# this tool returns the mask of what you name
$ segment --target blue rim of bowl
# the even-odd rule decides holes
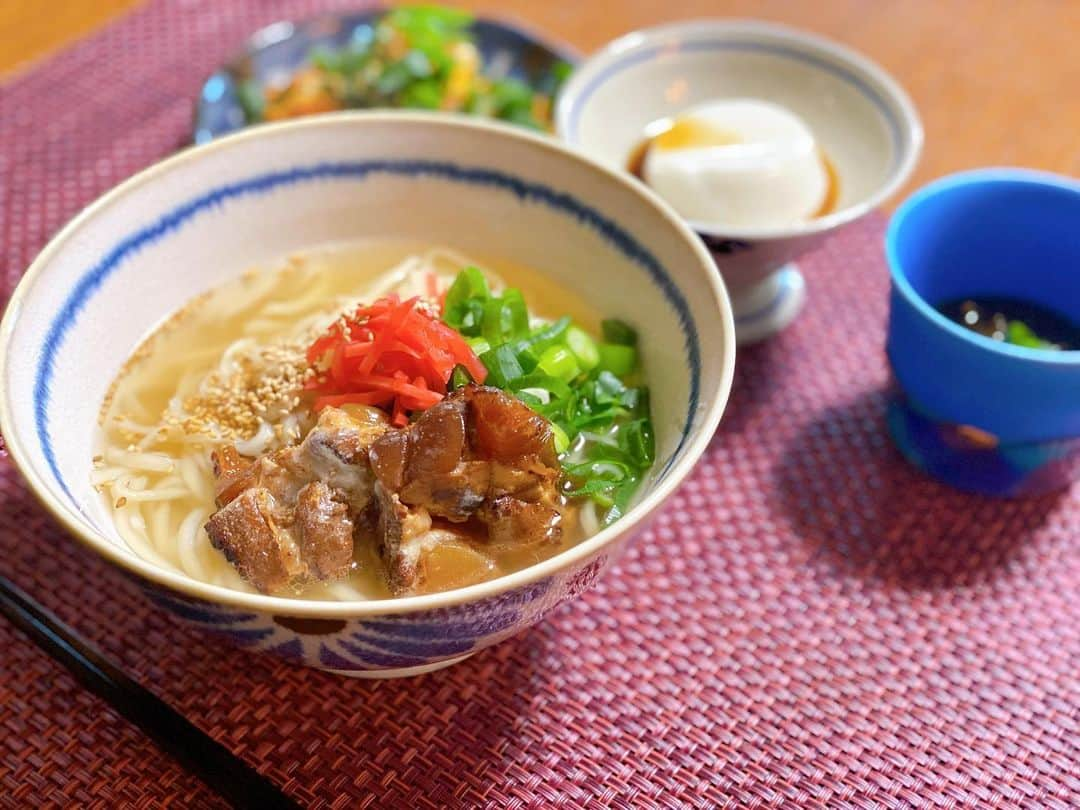
[[[312,180],[362,180],[375,175],[393,175],[403,177],[434,177],[454,183],[493,187],[515,194],[519,199],[539,202],[588,226],[634,264],[644,269],[674,310],[682,329],[690,380],[686,417],[676,448],[656,477],[660,483],[686,445],[701,396],[701,346],[688,302],[658,259],[619,224],[572,195],[544,184],[480,166],[463,165],[452,161],[411,160],[371,160],[298,165],[254,176],[204,192],[176,206],[147,225],[135,229],[108,248],[103,259],[82,273],[46,330],[33,381],[33,417],[42,453],[57,482],[78,510],[78,504],[59,469],[49,430],[50,390],[57,355],[71,326],[77,321],[80,312],[109,277],[123,266],[127,257],[156,242],[195,217],[231,199],[259,194]]]
[[[834,75],[851,85],[870,102],[886,121],[893,149],[889,175],[875,192],[863,200],[811,221],[793,232],[788,228],[732,229],[692,220],[686,222],[703,237],[754,240],[818,234],[857,219],[892,195],[911,176],[922,149],[923,130],[916,108],[902,87],[881,67],[864,55],[825,38],[783,25],[749,20],[714,20],[674,23],[629,33],[610,43],[584,63],[607,56],[614,60],[588,79],[577,95],[570,98],[566,113],[559,111],[562,95],[556,105],[556,129],[569,145],[578,146],[580,117],[590,96],[610,78],[638,64],[666,54],[717,51],[752,51],[774,54],[811,65]],[[647,45],[649,37],[667,38],[696,26],[714,27],[717,39]],[[773,42],[761,42],[760,37],[773,37]],[[860,76],[859,71],[869,77],[869,81]],[[559,124],[565,118],[565,129]]]
[[[622,520],[549,559],[484,583],[428,595],[380,600],[321,601],[254,594],[207,583],[148,561],[103,534],[96,525],[51,487],[43,467],[31,461],[20,434],[8,435],[10,458],[28,483],[32,494],[72,536],[113,565],[153,586],[218,607],[247,609],[297,617],[348,618],[418,615],[440,618],[446,610],[465,610],[497,600],[510,599],[524,590],[539,587],[551,577],[569,574],[591,561],[604,560],[606,548],[633,535],[665,502],[705,452],[723,415],[733,385],[735,336],[732,310],[720,275],[712,271],[711,258],[684,222],[655,196],[644,192],[628,178],[548,137],[479,119],[405,112],[372,111],[367,113],[347,112],[273,124],[239,133],[197,149],[219,149],[229,142],[268,137],[277,130],[317,128],[363,119],[383,126],[408,122],[448,128],[470,129],[529,142],[535,147],[581,163],[582,170],[591,171],[637,195],[675,234],[695,256],[705,274],[719,318],[723,345],[713,356],[719,357],[719,372],[709,400],[701,405],[699,426],[665,480],[655,482]],[[0,379],[7,377],[11,343],[24,300],[44,269],[67,239],[122,193],[146,184],[162,173],[192,158],[195,148],[158,163],[128,179],[80,212],[42,249],[16,287],[0,322]],[[0,395],[0,422],[10,423],[11,399]]]
[[[904,273],[898,253],[899,234],[909,216],[929,199],[957,188],[976,185],[1023,185],[1058,189],[1080,196],[1080,180],[1037,170],[1012,167],[990,167],[951,174],[923,186],[902,203],[890,220],[884,237],[885,251],[893,288],[926,319],[938,328],[980,350],[1028,362],[1073,366],[1080,365],[1080,350],[1064,351],[1050,351],[1014,345],[983,336],[948,319],[916,292]]]
[[[700,401],[701,355],[698,333],[688,302],[659,260],[619,224],[569,193],[493,169],[444,161],[400,159],[307,164],[255,175],[233,183],[216,187],[175,206],[152,222],[132,230],[104,252],[104,257],[82,273],[46,330],[34,375],[33,402],[35,431],[43,454],[53,476],[76,510],[82,512],[59,468],[49,431],[50,391],[56,360],[66,336],[82,310],[108,278],[123,266],[129,256],[175,231],[196,216],[233,198],[262,194],[278,188],[315,180],[342,180],[362,182],[371,176],[385,174],[406,177],[434,177],[446,181],[493,187],[529,201],[539,202],[588,226],[626,258],[643,269],[674,310],[682,328],[690,381],[687,409],[678,444],[655,480],[662,481],[685,447]]]
[[[903,130],[892,109],[881,95],[873,87],[847,68],[802,50],[779,44],[748,41],[717,40],[681,43],[677,48],[666,45],[658,45],[629,52],[597,72],[573,100],[567,114],[569,120],[567,138],[569,142],[576,143],[582,112],[587,102],[597,89],[614,76],[643,62],[651,61],[661,54],[732,51],[765,53],[803,62],[830,73],[853,86],[874,105],[887,121],[893,146],[891,171],[895,171],[900,162]]]
[[[219,101],[207,101],[208,90],[216,83],[225,81],[225,76],[231,75],[239,64],[295,36],[308,36],[312,30],[332,22],[353,27],[371,22],[388,11],[389,7],[377,6],[368,10],[349,13],[325,13],[294,20],[280,20],[270,23],[255,31],[229,59],[204,80],[200,86],[193,114],[191,137],[193,143],[200,144],[263,122],[248,123],[222,131],[216,130],[205,123],[206,111]],[[582,60],[582,54],[567,43],[555,40],[543,35],[536,29],[521,21],[486,14],[474,17],[473,24],[508,33],[536,48],[549,53],[552,58],[576,66]],[[380,110],[399,109],[387,107],[365,108]]]

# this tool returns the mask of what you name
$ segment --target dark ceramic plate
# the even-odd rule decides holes
[[[371,26],[386,10],[381,9],[362,13],[322,16],[298,22],[282,21],[263,28],[250,38],[243,52],[208,78],[201,90],[197,101],[193,135],[194,142],[202,143],[249,125],[237,93],[239,84],[251,79],[261,85],[286,83],[294,72],[306,62],[313,49],[321,47],[333,50],[342,48],[355,38],[365,37]],[[544,40],[531,31],[512,24],[479,18],[471,27],[475,42],[482,55],[486,71],[495,71],[540,86],[549,81],[557,62],[576,64],[580,56],[570,48]]]

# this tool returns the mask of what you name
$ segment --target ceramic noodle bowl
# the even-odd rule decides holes
[[[700,20],[629,33],[585,61],[563,88],[556,105],[556,129],[561,139],[615,168],[624,169],[642,142],[646,128],[703,102],[725,99],[754,99],[775,104],[797,115],[808,126],[823,154],[835,169],[838,197],[828,213],[796,224],[735,229],[718,222],[690,221],[711,251],[731,293],[739,343],[755,342],[778,332],[795,318],[805,299],[804,279],[793,262],[837,229],[856,221],[893,194],[912,172],[921,149],[922,129],[911,101],[893,79],[868,59],[828,40],[780,26],[755,22]]]
[[[185,151],[127,181],[84,211],[45,248],[17,289],[0,328],[0,422],[13,459],[41,501],[76,538],[143,585],[156,603],[241,645],[335,672],[371,676],[412,674],[444,666],[524,629],[595,582],[691,469],[718,425],[731,385],[735,349],[733,320],[726,293],[703,245],[670,209],[632,180],[574,153],[550,138],[524,133],[511,127],[450,116],[398,113],[342,113],[259,127]],[[651,387],[657,458],[635,506],[614,524],[548,560],[479,585],[422,596],[368,601],[318,601],[265,595],[214,585],[138,556],[126,545],[90,478],[100,404],[108,386],[140,340],[180,304],[254,267],[266,267],[299,250],[368,237],[394,237],[440,244],[526,266],[573,291],[596,310],[638,326],[642,362]]]

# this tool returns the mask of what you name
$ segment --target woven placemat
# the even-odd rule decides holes
[[[647,533],[598,587],[527,633],[443,672],[406,681],[366,683],[326,675],[232,649],[148,605],[136,588],[54,528],[6,462],[0,462],[0,569],[122,664],[129,672],[301,802],[319,807],[716,807],[720,806],[865,807],[1080,807],[1080,510],[1075,491],[1021,502],[987,501],[948,490],[907,468],[885,436],[883,417],[886,276],[880,252],[881,219],[873,218],[837,237],[803,263],[812,293],[805,314],[780,338],[740,354],[732,405],[704,460]],[[49,235],[91,198],[183,142],[200,80],[250,31],[266,22],[343,4],[193,1],[151,4],[0,88],[0,303]],[[215,806],[215,798],[9,626],[0,622],[0,806]]]

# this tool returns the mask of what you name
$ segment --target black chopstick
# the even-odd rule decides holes
[[[122,716],[138,727],[188,770],[235,807],[251,808],[299,808],[297,804],[225,747],[200,730],[168,705],[128,676],[70,628],[4,577],[0,575],[0,612],[52,657],[65,666],[84,687],[105,700]]]

